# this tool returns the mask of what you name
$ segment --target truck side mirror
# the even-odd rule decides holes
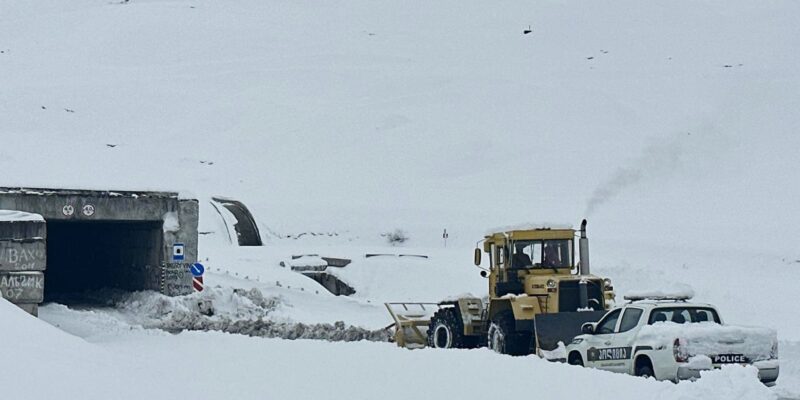
[[[480,248],[475,248],[474,253],[474,263],[476,266],[480,266],[481,264],[481,256],[482,256]]]
[[[590,322],[586,322],[588,323],[584,323],[581,327],[581,332],[584,334],[594,334],[595,326],[595,324]]]

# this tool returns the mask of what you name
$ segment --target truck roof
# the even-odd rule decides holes
[[[643,300],[632,301],[624,304],[624,306],[640,306],[644,308],[668,307],[672,306],[683,307],[707,307],[716,309],[716,307],[710,304],[706,303],[690,302],[682,300],[651,299]]]
[[[521,224],[517,224],[493,228],[488,230],[485,235],[490,236],[496,233],[519,231],[546,230],[571,230],[574,228],[569,224],[538,223],[523,223]]]
[[[511,240],[537,240],[560,239],[574,239],[575,231],[571,229],[561,229],[539,228],[540,229],[524,230],[520,230],[500,231],[485,235],[485,240],[491,240],[500,241],[506,238],[507,234]]]

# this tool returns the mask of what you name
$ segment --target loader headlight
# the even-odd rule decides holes
[[[549,279],[546,284],[548,289],[555,289],[557,285],[556,281],[552,279]]]
[[[602,281],[604,282],[605,290],[613,290],[613,286],[611,280],[608,278],[606,278]]]

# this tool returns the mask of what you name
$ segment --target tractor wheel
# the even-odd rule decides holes
[[[465,348],[470,340],[465,340],[464,329],[455,307],[449,307],[438,310],[433,316],[429,324],[428,335],[427,341],[429,346],[433,348]]]
[[[530,354],[530,345],[532,340],[532,336],[530,332],[517,332],[515,329],[515,320],[511,312],[505,312],[497,314],[491,322],[487,336],[488,347],[498,353],[512,355],[526,355]]]

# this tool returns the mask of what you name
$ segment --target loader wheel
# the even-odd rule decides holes
[[[471,347],[463,334],[464,329],[460,319],[457,314],[457,309],[453,307],[441,309],[434,314],[429,324],[428,335],[427,341],[429,346],[433,348],[462,348]]]
[[[488,347],[498,353],[518,356],[519,355],[526,355],[530,354],[530,345],[532,341],[532,336],[530,332],[517,332],[515,329],[515,320],[511,312],[504,312],[497,315],[492,321],[487,334]]]

